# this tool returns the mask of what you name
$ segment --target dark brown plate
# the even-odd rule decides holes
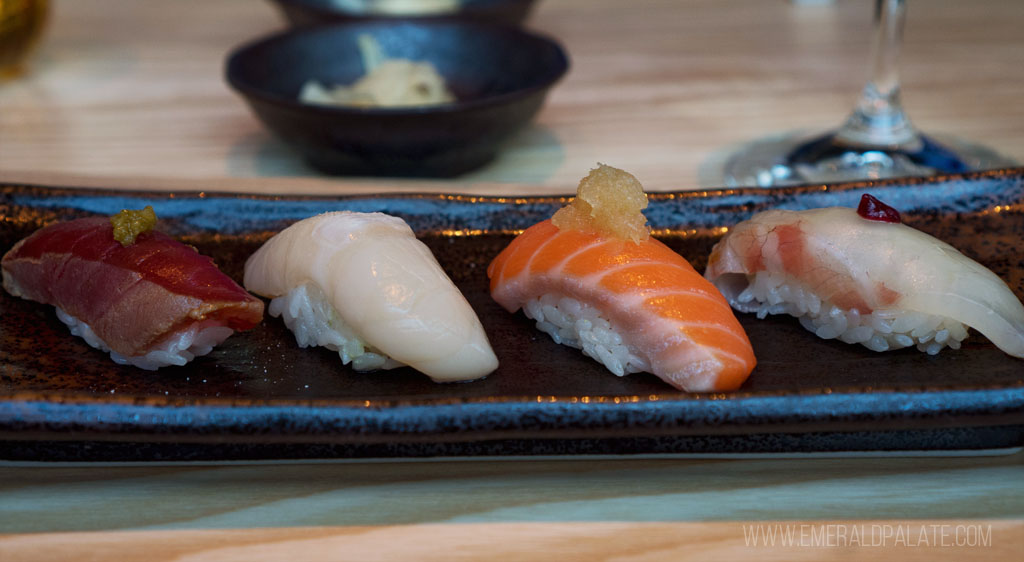
[[[681,394],[646,373],[617,378],[574,349],[557,346],[522,316],[507,314],[488,297],[485,268],[516,231],[551,215],[564,201],[558,198],[488,198],[439,195],[320,197],[279,197],[109,191],[0,185],[0,251],[49,222],[153,204],[166,231],[210,254],[227,273],[238,280],[245,258],[270,235],[298,219],[329,210],[383,211],[404,217],[431,248],[479,314],[502,364],[497,372],[478,382],[440,385],[409,369],[359,375],[346,367],[329,350],[299,350],[279,319],[268,318],[254,331],[233,336],[222,347],[184,367],[151,372],[119,366],[69,333],[49,307],[0,294],[0,458],[15,460],[128,460],[401,457],[570,454],[704,453],[992,449],[1024,444],[1024,361],[1008,357],[980,336],[971,336],[961,350],[946,350],[934,357],[912,350],[876,354],[863,348],[815,338],[791,319],[741,317],[759,358],[759,365],[740,391],[728,394]],[[701,269],[720,229],[771,207],[853,206],[866,190],[902,210],[906,222],[952,243],[1005,278],[1019,297],[1024,294],[1024,170],[1018,169],[937,178],[769,190],[752,189],[652,195],[647,215],[659,235]]]

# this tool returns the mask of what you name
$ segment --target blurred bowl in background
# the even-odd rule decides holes
[[[421,19],[454,18],[503,23],[512,25],[521,24],[529,14],[536,0],[270,0],[276,4],[290,23],[295,26],[386,17],[397,17]]]
[[[503,141],[530,121],[541,107],[550,88],[567,72],[569,63],[565,52],[555,41],[514,27],[479,22],[450,20],[398,21],[379,20],[292,29],[239,47],[228,55],[225,72],[228,83],[242,96],[265,126],[296,150],[315,168],[333,174],[437,177],[450,177],[478,168],[495,157]],[[328,84],[352,84],[365,73],[358,41],[361,36],[372,36],[386,57],[429,62],[440,72],[457,101],[436,105],[391,108],[313,105],[298,101],[300,90],[309,79]]]

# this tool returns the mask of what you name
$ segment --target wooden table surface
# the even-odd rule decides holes
[[[233,46],[285,27],[271,2],[251,0],[178,0],[174,2],[135,2],[128,0],[56,0],[52,24],[28,77],[0,85],[0,179],[86,185],[205,190],[335,193],[426,190],[481,194],[572,193],[578,180],[599,161],[633,172],[650,191],[696,189],[700,167],[730,146],[768,134],[797,129],[820,130],[837,126],[852,108],[867,75],[872,0],[847,0],[823,4],[760,0],[540,0],[527,27],[560,40],[571,57],[571,71],[554,89],[535,123],[510,140],[500,158],[484,168],[454,180],[424,182],[323,177],[312,170],[263,128],[222,78],[225,55]],[[902,61],[905,101],[912,119],[924,130],[985,142],[1024,163],[1024,33],[1024,3],[1014,0],[927,0],[910,4]]]
[[[0,466],[0,560],[656,560],[761,558],[767,560],[883,559],[933,560],[952,559],[1019,560],[1024,542],[1024,453],[985,457],[915,457],[700,459],[571,459],[561,460],[93,466]],[[763,0],[542,0],[526,25],[561,41],[572,58],[572,70],[553,91],[535,123],[511,140],[497,161],[464,177],[443,182],[320,176],[266,132],[222,79],[224,55],[239,43],[284,27],[271,3],[251,0],[57,0],[49,30],[26,75],[0,84],[0,181],[102,187],[275,193],[319,193],[440,191],[476,194],[570,193],[588,169],[600,161],[632,171],[651,191],[696,189],[701,166],[731,145],[778,131],[833,127],[849,112],[866,75],[871,0],[808,3]],[[1021,162],[1024,156],[1024,3],[1017,0],[922,0],[911,2],[903,60],[904,100],[920,128],[986,142]]]

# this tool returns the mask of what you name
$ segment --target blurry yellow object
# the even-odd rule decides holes
[[[24,61],[41,36],[49,13],[48,0],[0,0],[0,79],[18,74]]]

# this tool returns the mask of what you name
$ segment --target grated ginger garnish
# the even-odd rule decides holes
[[[599,163],[579,184],[575,198],[552,217],[552,223],[560,229],[595,232],[603,236],[638,242],[645,240],[651,235],[642,211],[648,204],[647,197],[639,181],[632,175],[622,170]]]

